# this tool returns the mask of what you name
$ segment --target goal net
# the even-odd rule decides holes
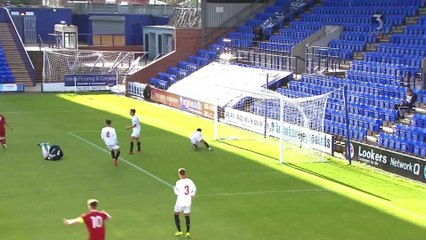
[[[82,78],[82,85],[87,84],[87,81],[98,80],[100,81],[95,84],[114,85],[119,84],[123,82],[127,73],[135,64],[135,54],[132,52],[108,51],[78,50],[56,49],[44,49],[43,74],[43,83],[49,83],[66,82],[66,86],[68,81],[78,81]],[[84,90],[83,85],[80,89]],[[93,79],[89,77],[93,75]],[[90,90],[97,90],[95,89],[87,89]]]
[[[234,91],[234,96],[240,96],[222,106],[218,104],[214,127],[215,139],[239,148],[257,152],[267,156],[279,159],[281,163],[286,162],[321,162],[326,161],[326,154],[332,154],[333,139],[331,135],[324,133],[325,108],[331,93],[303,98],[293,98],[287,97],[279,93],[262,88],[253,90],[230,89],[226,86],[226,91]]]

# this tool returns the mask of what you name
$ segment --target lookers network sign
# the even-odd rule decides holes
[[[351,142],[351,155],[353,160],[363,162],[367,164],[401,176],[405,177],[419,181],[426,182],[426,161],[422,159],[413,156],[405,155],[400,153],[379,148],[356,142]]]

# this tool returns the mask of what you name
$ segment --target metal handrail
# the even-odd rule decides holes
[[[165,53],[160,53],[152,60],[155,61],[159,58],[161,58],[164,54]]]
[[[32,83],[35,84],[35,69],[30,57],[28,53],[25,49],[23,41],[20,35],[19,34],[15,24],[10,14],[9,10],[5,7],[3,7],[4,10],[7,14],[10,22],[13,27],[18,38],[20,44],[17,44],[18,49],[24,53],[25,53],[26,57],[24,60],[24,64],[25,64],[27,68],[30,67],[31,69],[27,69],[29,74],[31,78]],[[27,65],[29,64],[30,66]]]
[[[44,44],[40,34],[38,34],[39,42],[39,48],[40,52],[44,47]]]

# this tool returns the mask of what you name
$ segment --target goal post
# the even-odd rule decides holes
[[[78,50],[66,49],[44,49],[43,56],[43,84],[46,85],[62,84],[65,91],[77,92],[82,91],[91,91],[108,90],[113,86],[123,83],[127,74],[131,71],[134,71],[139,63],[140,58],[135,58],[135,52],[117,51]]]
[[[294,157],[301,158],[300,161],[309,162],[322,161],[326,160],[325,154],[333,154],[333,139],[332,135],[324,133],[324,127],[325,111],[328,100],[332,93],[308,97],[296,98],[291,98],[279,93],[262,88],[249,90],[225,87],[228,94],[231,90],[234,96],[239,96],[234,99],[225,103],[218,102],[216,109],[214,120],[214,137],[215,139],[240,148],[247,149],[258,152],[254,149],[261,149],[260,153],[279,159],[280,163],[288,162],[292,162]],[[299,157],[304,156],[309,155],[309,157]]]

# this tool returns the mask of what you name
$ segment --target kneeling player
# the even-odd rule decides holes
[[[190,136],[190,140],[192,144],[194,150],[198,149],[198,144],[201,143],[207,148],[207,149],[212,150],[207,142],[203,139],[202,134],[202,129],[199,128]]]
[[[58,145],[52,145],[51,147],[49,143],[42,143],[37,145],[40,146],[42,151],[43,157],[46,160],[52,160],[54,161],[62,159],[63,155],[63,151],[62,150]]]

